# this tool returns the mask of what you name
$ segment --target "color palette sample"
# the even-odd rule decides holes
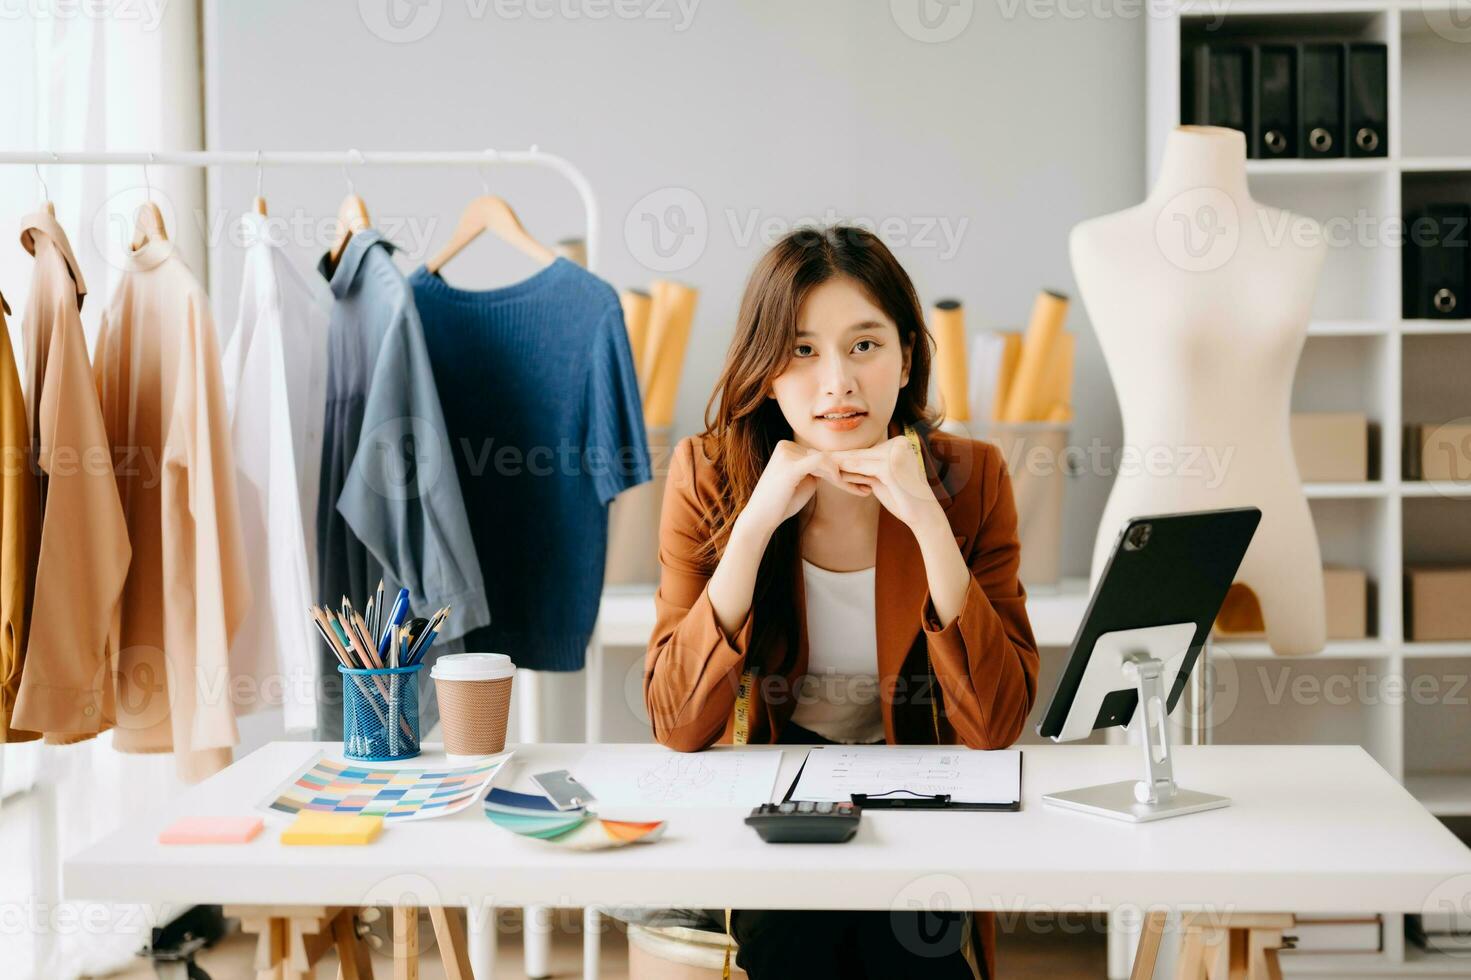
[[[279,813],[317,812],[382,816],[387,821],[422,819],[454,813],[480,799],[492,779],[512,754],[506,753],[469,766],[434,768],[399,768],[379,767],[328,759],[320,754],[275,790],[262,806]]]

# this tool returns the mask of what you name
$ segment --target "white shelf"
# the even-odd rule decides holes
[[[1297,664],[1339,659],[1368,659],[1387,658],[1395,652],[1387,643],[1374,639],[1341,641],[1331,639],[1323,650],[1315,654],[1299,656],[1278,656],[1264,639],[1247,639],[1237,640],[1213,639],[1210,649],[1210,656],[1221,656],[1237,660],[1261,659],[1278,661],[1285,664]]]
[[[1471,497],[1471,481],[1404,481],[1400,486],[1402,496],[1409,498],[1425,498],[1442,497],[1458,499]]]
[[[1378,174],[1388,172],[1392,166],[1387,158],[1330,158],[1326,159],[1283,159],[1271,160],[1253,159],[1247,161],[1247,172],[1249,176],[1269,176],[1278,175],[1323,177],[1321,176]]]
[[[1400,321],[1400,331],[1407,335],[1449,335],[1454,336],[1471,335],[1471,319],[1450,319],[1444,320],[1422,319],[1408,319]]]
[[[1401,655],[1409,659],[1426,658],[1447,658],[1471,656],[1471,640],[1464,641],[1406,641],[1401,648]]]
[[[1408,482],[1400,478],[1404,422],[1471,414],[1471,394],[1460,396],[1463,362],[1471,360],[1471,320],[1402,319],[1401,251],[1380,234],[1434,192],[1471,187],[1471,130],[1442,127],[1471,81],[1471,47],[1434,29],[1441,13],[1465,11],[1465,0],[1234,0],[1228,6],[1199,0],[1176,4],[1177,17],[1147,18],[1146,181],[1153,183],[1169,132],[1178,122],[1182,45],[1215,38],[1326,36],[1381,41],[1388,46],[1389,156],[1375,159],[1248,160],[1247,170],[1256,200],[1319,220],[1326,231],[1350,237],[1327,258],[1293,388],[1292,411],[1364,411],[1379,427],[1379,481],[1305,484],[1325,562],[1362,567],[1376,586],[1373,612],[1379,639],[1332,641],[1317,655],[1278,657],[1262,638],[1214,639],[1211,649],[1222,672],[1213,735],[1221,742],[1358,741],[1437,816],[1471,816],[1471,724],[1460,707],[1389,696],[1390,685],[1422,675],[1444,679],[1471,669],[1471,642],[1404,642],[1402,569],[1422,555],[1471,561],[1471,534],[1441,524],[1460,520],[1459,500],[1471,500],[1471,483]],[[1375,955],[1284,956],[1288,975],[1345,977],[1471,976],[1471,958],[1429,954],[1404,942],[1402,915],[1385,915],[1385,950]],[[1365,673],[1376,697],[1353,697],[1342,705],[1325,695],[1348,679],[1356,684]],[[1369,218],[1368,231],[1344,231],[1345,216]],[[1122,970],[1111,941],[1111,971]],[[1300,680],[1306,695],[1292,694]]]
[[[1367,499],[1382,498],[1388,496],[1388,487],[1381,481],[1361,481],[1357,482],[1311,482],[1303,484],[1304,493],[1310,499]]]
[[[1411,772],[1406,774],[1404,782],[1407,789],[1432,813],[1438,816],[1471,816],[1471,772],[1461,773],[1421,773]],[[1471,972],[1471,957],[1464,960],[1467,970]]]
[[[1368,320],[1316,320],[1309,324],[1308,336],[1313,337],[1337,337],[1384,336],[1393,332],[1394,325],[1391,321]]]
[[[1405,946],[1405,961],[1402,969],[1404,975],[1471,977],[1471,956],[1466,956],[1429,952],[1416,945],[1408,939]]]

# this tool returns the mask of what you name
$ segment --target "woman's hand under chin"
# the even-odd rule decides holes
[[[924,468],[907,439],[902,435],[885,440],[870,448],[830,452],[828,456],[836,463],[844,482],[868,486],[883,507],[914,531],[934,524],[936,520],[945,524],[943,511],[928,481]]]

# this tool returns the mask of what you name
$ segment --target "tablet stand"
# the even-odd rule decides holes
[[[1094,645],[1084,686],[1113,688],[1132,686],[1137,689],[1145,759],[1145,778],[1140,781],[1127,780],[1045,795],[1043,800],[1050,804],[1132,822],[1143,822],[1228,806],[1230,802],[1226,797],[1180,788],[1174,781],[1166,708],[1169,685],[1164,682],[1167,666],[1176,668],[1169,671],[1171,686],[1184,652],[1168,663],[1157,656],[1162,643],[1174,645],[1183,634],[1188,652],[1189,633],[1185,632],[1186,623],[1172,626],[1116,631],[1101,635]]]

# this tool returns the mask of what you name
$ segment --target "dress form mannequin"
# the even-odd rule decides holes
[[[1322,650],[1326,636],[1322,567],[1317,536],[1295,463],[1289,432],[1290,393],[1327,247],[1315,222],[1255,203],[1248,194],[1243,133],[1215,127],[1179,127],[1169,136],[1158,181],[1140,206],[1082,222],[1069,235],[1074,273],[1119,397],[1127,452],[1107,502],[1094,549],[1091,583],[1096,583],[1124,519],[1138,515],[1253,505],[1264,514],[1237,576],[1259,599],[1268,642],[1277,654],[1306,654]]]

